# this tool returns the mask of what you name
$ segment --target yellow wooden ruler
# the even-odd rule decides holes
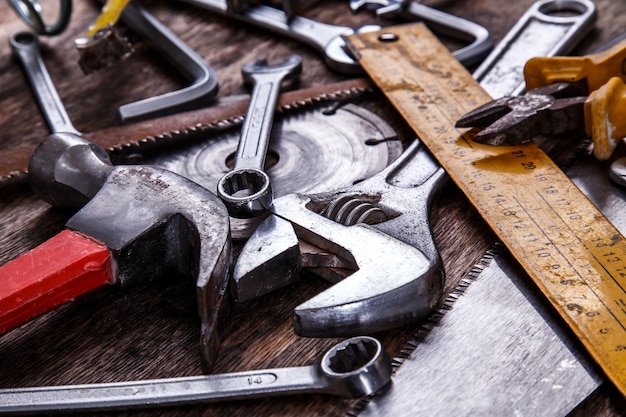
[[[411,24],[347,37],[349,46],[365,70],[414,130],[558,311],[611,381],[626,395],[626,242],[620,233],[569,179],[542,150],[533,143],[514,147],[497,147],[477,144],[463,131],[453,127],[460,116],[491,99],[467,71],[422,24]]]

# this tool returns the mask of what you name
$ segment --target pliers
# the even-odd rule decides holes
[[[605,51],[581,57],[538,57],[527,61],[524,70],[527,94],[517,97],[505,97],[494,100],[467,113],[456,122],[456,127],[475,127],[482,128],[473,138],[476,142],[493,145],[515,145],[529,141],[540,135],[555,135],[569,132],[582,131],[593,139],[595,157],[600,160],[608,159],[621,139],[626,136],[626,120],[622,117],[626,96],[626,72],[622,64],[626,59],[626,39]]]

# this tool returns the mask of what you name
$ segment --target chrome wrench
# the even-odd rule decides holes
[[[417,321],[429,315],[440,298],[444,279],[443,266],[429,227],[428,215],[432,197],[443,183],[445,173],[417,139],[394,163],[375,176],[339,191],[310,195],[289,194],[276,199],[270,210],[274,215],[267,218],[244,246],[235,266],[231,288],[239,302],[264,294],[295,281],[298,277],[300,252],[298,241],[303,241],[337,256],[342,263],[337,265],[341,270],[333,276],[322,276],[337,283],[295,308],[294,330],[297,334],[309,337],[351,336],[386,330]],[[323,273],[333,269],[320,264],[315,270]]]
[[[591,29],[595,21],[597,12],[594,3],[589,0],[541,0],[534,3],[507,34],[480,66],[473,72],[474,78],[478,80],[483,88],[495,99],[508,95],[520,95],[525,88],[523,69],[526,62],[532,57],[562,55],[569,53],[586,35]]]
[[[281,10],[266,6],[247,7],[247,2],[220,0],[181,0],[187,3],[266,29],[295,40],[307,44],[323,54],[326,63],[332,70],[343,73],[356,74],[363,73],[359,63],[346,51],[346,46],[343,36],[378,30],[382,27],[378,25],[366,25],[356,28],[328,24],[316,21],[299,16],[292,16]],[[453,31],[466,32],[467,24],[456,29],[452,27],[459,22],[449,25],[443,17],[431,10],[425,14],[426,6],[422,8],[414,10],[413,18],[418,18],[427,22],[440,22],[435,29],[444,28],[446,32]],[[453,54],[466,65],[470,65],[484,56],[485,51],[480,48],[472,48],[471,53],[463,52],[463,56],[457,56],[458,51]],[[471,32],[467,31],[466,38],[473,38],[476,34],[473,27]],[[229,8],[229,3],[236,4]]]
[[[361,66],[344,50],[345,42],[341,36],[368,31],[380,30],[380,25],[369,25],[354,29],[353,28],[328,24],[297,16],[290,17],[282,10],[262,5],[245,9],[240,12],[230,9],[227,0],[182,0],[182,1],[210,11],[266,29],[295,40],[307,44],[323,54],[326,63],[331,69],[342,73],[357,74],[362,73]]]
[[[249,106],[243,125],[235,159],[234,168],[220,179],[217,186],[218,196],[224,201],[231,216],[240,218],[253,217],[262,213],[272,204],[273,196],[269,177],[264,171],[264,165],[272,128],[274,114],[282,82],[287,79],[295,77],[300,74],[302,67],[302,61],[299,56],[294,55],[282,64],[268,65],[264,59],[258,60],[244,66],[242,72],[245,81],[254,84]]]
[[[18,58],[29,81],[44,117],[51,133],[68,133],[81,134],[72,124],[42,59],[40,51],[40,46],[38,38],[34,33],[26,31],[22,31],[11,35],[9,42],[13,52]]]
[[[247,399],[292,394],[319,393],[351,398],[372,395],[388,384],[391,378],[392,368],[389,358],[377,339],[365,335],[346,340],[332,347],[323,357],[321,363],[306,366],[210,375],[128,382],[11,389],[0,390],[0,414],[48,413],[78,411],[109,410],[187,404],[192,403]]]

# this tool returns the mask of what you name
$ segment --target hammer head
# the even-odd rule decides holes
[[[31,163],[31,180],[39,194],[53,204],[78,202],[89,198],[88,203],[69,220],[66,226],[104,243],[112,253],[116,266],[116,282],[123,285],[139,280],[154,279],[166,276],[193,277],[196,281],[199,313],[202,321],[202,349],[207,368],[213,365],[219,343],[216,327],[227,306],[226,293],[231,257],[230,232],[227,211],[221,200],[204,188],[181,176],[165,170],[147,166],[111,166],[104,151],[85,139],[75,135],[52,135],[37,151]],[[70,200],[62,196],[69,191]]]
[[[52,135],[37,148],[31,158],[29,165],[29,179],[31,187],[38,196],[45,201],[55,206],[68,207],[81,207],[98,192],[113,167],[106,151],[75,133],[57,133]]]

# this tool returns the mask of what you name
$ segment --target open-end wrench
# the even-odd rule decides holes
[[[302,67],[301,56],[293,55],[281,64],[269,65],[263,58],[243,66],[242,73],[245,82],[254,84],[247,113],[242,128],[239,143],[235,157],[234,168],[220,179],[217,186],[218,196],[224,201],[231,216],[243,218],[256,216],[262,213],[272,204],[273,196],[269,176],[263,171],[273,123],[274,113],[282,82],[295,77],[300,74]]]
[[[473,73],[474,78],[480,82],[482,87],[495,99],[509,95],[515,96],[521,94],[525,88],[523,68],[526,62],[533,57],[563,55],[569,53],[587,34],[593,27],[597,14],[596,5],[590,0],[537,0],[520,18],[515,25],[500,42],[492,52]]]
[[[276,216],[270,216],[257,230],[245,245],[235,266],[232,287],[239,302],[254,297],[291,283],[298,278],[297,272],[303,265],[298,262],[298,241],[304,241],[337,256],[341,261],[334,277],[341,278],[342,273],[349,276],[296,308],[294,326],[297,334],[314,337],[348,336],[385,330],[421,319],[431,312],[441,295],[444,273],[441,260],[431,234],[428,218],[429,206],[434,192],[439,189],[445,174],[419,141],[415,141],[394,163],[377,175],[355,185],[339,191],[308,196],[292,194],[277,198],[269,210]],[[291,282],[285,277],[293,277]]]
[[[114,383],[11,389],[0,390],[0,414],[52,413],[58,412],[104,410],[175,405],[192,403],[247,399],[291,394],[318,393],[351,398],[373,395],[390,382],[392,369],[390,360],[378,340],[367,335],[346,340],[332,347],[323,357],[321,363],[307,366],[261,370],[213,375]]]
[[[356,12],[364,8],[376,10],[377,17],[392,18],[400,17],[407,20],[415,20],[422,21],[434,31],[454,39],[472,42],[454,52],[455,57],[466,66],[477,64],[488,55],[493,46],[493,40],[488,30],[477,23],[458,17],[410,0],[350,0],[349,4],[352,11]]]
[[[51,133],[68,133],[79,134],[79,131],[73,126],[64,106],[52,81],[41,56],[38,38],[36,34],[26,31],[22,31],[11,35],[9,41],[13,52],[18,58],[22,66],[31,86],[47,124]]]

